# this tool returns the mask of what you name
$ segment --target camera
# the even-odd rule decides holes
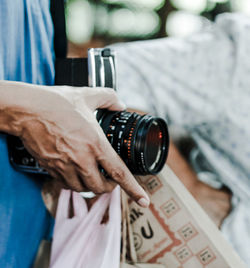
[[[107,138],[115,150],[125,163],[133,174],[138,175],[143,175],[156,174],[161,171],[166,161],[169,147],[169,137],[167,125],[163,119],[149,115],[140,115],[136,113],[131,113],[127,111],[121,111],[117,112],[100,109],[97,113],[96,117]],[[109,87],[116,90],[116,73],[115,52],[108,48],[92,48],[88,50],[88,59],[66,59],[60,60],[55,64],[56,71],[55,84],[60,85],[80,86],[101,87]],[[8,136],[9,159],[12,164],[17,170],[25,172],[43,174],[48,174],[27,151],[19,138],[12,136]]]

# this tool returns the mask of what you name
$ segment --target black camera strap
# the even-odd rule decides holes
[[[66,35],[65,14],[65,6],[64,8],[65,1],[63,0],[51,0],[50,3],[50,10],[54,26],[54,47],[56,58],[66,58],[67,52],[67,40]]]
[[[50,6],[51,14],[54,26],[54,48],[56,57],[55,64],[55,84],[58,85],[81,86],[100,86],[110,87],[115,89],[117,87],[114,83],[115,72],[114,71],[114,57],[110,50],[111,49],[105,49],[99,53],[93,55],[92,63],[91,68],[95,72],[101,70],[105,72],[105,74],[95,76],[96,80],[90,85],[89,84],[89,73],[88,58],[66,58],[67,54],[67,40],[66,36],[65,13],[65,0],[51,0]],[[105,78],[105,81],[99,81],[99,76]]]
[[[83,86],[88,86],[88,64],[87,59],[83,58],[66,58],[67,54],[67,40],[66,36],[65,15],[65,0],[51,0],[50,7],[51,14],[54,26],[54,47],[56,59],[55,62],[55,84],[58,85]]]
[[[88,86],[88,60],[85,58],[57,58],[55,64],[55,85],[60,85],[79,86]]]

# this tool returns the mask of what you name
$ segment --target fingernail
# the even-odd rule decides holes
[[[125,103],[121,101],[119,101],[119,103],[121,106],[124,111],[126,108],[127,108]]]
[[[150,202],[150,200],[143,197],[144,198],[139,199],[137,203],[142,207],[147,208],[149,206]]]

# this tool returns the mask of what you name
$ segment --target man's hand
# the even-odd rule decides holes
[[[120,184],[123,189],[136,201],[145,208],[149,203],[149,198],[145,192],[135,179],[126,166],[111,146],[96,119],[94,113],[97,108],[103,108],[111,110],[122,110],[126,107],[118,101],[116,93],[112,89],[102,88],[75,88],[66,86],[60,87],[35,86],[22,83],[8,82],[1,81],[0,84],[0,92],[3,97],[0,103],[0,130],[20,137],[27,149],[50,174],[55,178],[63,181],[66,186],[76,191],[90,190],[98,194],[111,191],[116,184]],[[99,172],[98,165],[101,165],[112,179],[108,180]]]

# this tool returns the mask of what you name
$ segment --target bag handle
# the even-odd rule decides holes
[[[76,192],[72,192],[72,196],[74,216],[81,217],[83,218],[88,212],[88,208],[86,202],[80,194]]]
[[[69,214],[69,206],[71,194],[71,191],[69,190],[62,189],[59,197],[56,214],[56,221],[60,222],[68,218]]]
[[[92,218],[92,223],[96,223],[96,224],[101,222],[104,215],[110,202],[111,197],[110,194],[104,194],[97,200],[89,211],[88,210],[86,202],[79,193],[68,190],[62,189],[59,197],[56,215],[56,221],[60,222],[64,220],[69,219],[70,200],[72,196],[73,213],[74,212],[73,218],[74,217],[84,217],[88,215],[88,217]]]
[[[116,220],[118,216],[121,220],[121,200],[120,194],[121,190],[119,184],[113,191],[111,194],[110,200],[109,211],[109,220],[110,218],[111,222],[115,222],[114,217]],[[118,207],[117,204],[118,203],[120,204]]]

